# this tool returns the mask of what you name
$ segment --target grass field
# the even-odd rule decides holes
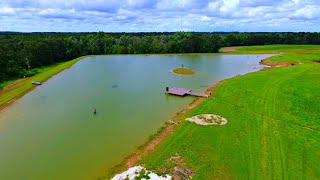
[[[212,113],[220,115],[228,119],[228,124],[224,126],[216,126],[204,127],[189,122],[185,122],[148,154],[144,154],[138,164],[143,164],[149,169],[159,172],[165,168],[167,172],[172,171],[174,164],[166,160],[178,153],[181,157],[185,167],[194,171],[193,179],[316,179],[320,177],[320,64],[316,61],[320,59],[320,46],[298,45],[289,46],[283,45],[240,47],[235,53],[282,53],[282,55],[273,57],[268,60],[283,62],[289,61],[303,63],[295,66],[275,68],[267,71],[261,71],[233,78],[225,82],[213,92],[211,97],[189,112],[184,117],[205,113]]]
[[[264,46],[258,46],[238,47],[234,48],[234,51],[227,53],[230,54],[277,54],[268,59],[274,62],[292,62],[309,63],[313,63],[320,60],[320,45],[268,45]],[[223,53],[223,48],[219,51]]]
[[[4,108],[16,99],[22,96],[37,86],[32,84],[30,84],[34,81],[44,82],[54,75],[70,67],[74,64],[80,60],[84,58],[85,57],[79,57],[79,58],[69,61],[57,64],[52,66],[41,68],[38,70],[39,72],[38,74],[32,77],[28,78],[23,78],[18,80],[14,82],[6,82],[2,84],[3,87],[6,86],[3,90],[0,91],[0,110]]]

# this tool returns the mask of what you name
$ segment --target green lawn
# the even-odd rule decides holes
[[[297,62],[304,63],[296,66],[276,68],[271,70],[252,73],[243,76],[239,76],[226,81],[214,92],[212,96],[190,112],[185,117],[203,113],[215,113],[228,119],[228,124],[224,126],[218,126],[205,127],[186,122],[150,153],[144,156],[138,164],[145,164],[148,169],[156,170],[160,167],[174,168],[172,164],[167,164],[166,160],[178,153],[186,164],[186,167],[195,171],[193,179],[316,179],[320,177],[320,70],[320,64],[313,60],[319,60],[320,46],[295,46],[272,45],[273,46],[249,47],[243,47],[237,50],[243,53],[265,53],[273,51],[270,53],[283,52],[283,56],[271,58],[271,60]]]
[[[244,53],[248,53],[252,54],[257,53],[255,54],[272,53],[276,54],[279,53],[303,53],[307,54],[318,53],[319,51],[320,45],[267,45],[263,46],[247,46],[237,47],[235,52],[229,52],[232,53],[239,54]]]
[[[17,84],[13,85],[16,87],[11,90],[3,93],[0,93],[0,107],[12,100],[23,95],[29,91],[36,87],[36,85],[30,84],[34,81],[44,82],[54,75],[70,67],[84,57],[79,57],[79,58],[69,61],[61,63],[47,67],[45,67],[38,69],[39,72],[40,73],[24,81],[22,78]],[[4,86],[9,84],[8,82],[1,84]]]
[[[313,63],[313,61],[319,61],[320,63],[320,45],[268,45],[264,46],[256,46],[238,47],[235,52],[231,52],[227,54],[277,54],[269,59],[273,60],[271,61],[282,62],[292,62],[309,63]]]

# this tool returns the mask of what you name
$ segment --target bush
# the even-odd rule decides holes
[[[31,77],[39,73],[40,72],[36,69],[32,69],[34,70],[26,71],[27,72],[23,73],[23,76],[27,77]]]

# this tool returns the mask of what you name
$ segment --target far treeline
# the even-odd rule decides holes
[[[172,33],[168,32],[164,33],[106,33],[102,32],[94,33],[27,33],[5,32],[0,32],[0,83],[6,81],[22,77],[32,76],[38,72],[37,68],[73,59],[80,56],[89,55],[114,54],[153,54],[176,53],[216,53],[221,47],[230,46],[244,46],[255,45],[278,44],[320,44],[320,33],[221,33],[178,32]]]

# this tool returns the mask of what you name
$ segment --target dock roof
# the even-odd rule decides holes
[[[167,93],[181,96],[187,95],[193,90],[189,89],[181,88],[172,87],[174,88],[170,88],[167,92]]]

